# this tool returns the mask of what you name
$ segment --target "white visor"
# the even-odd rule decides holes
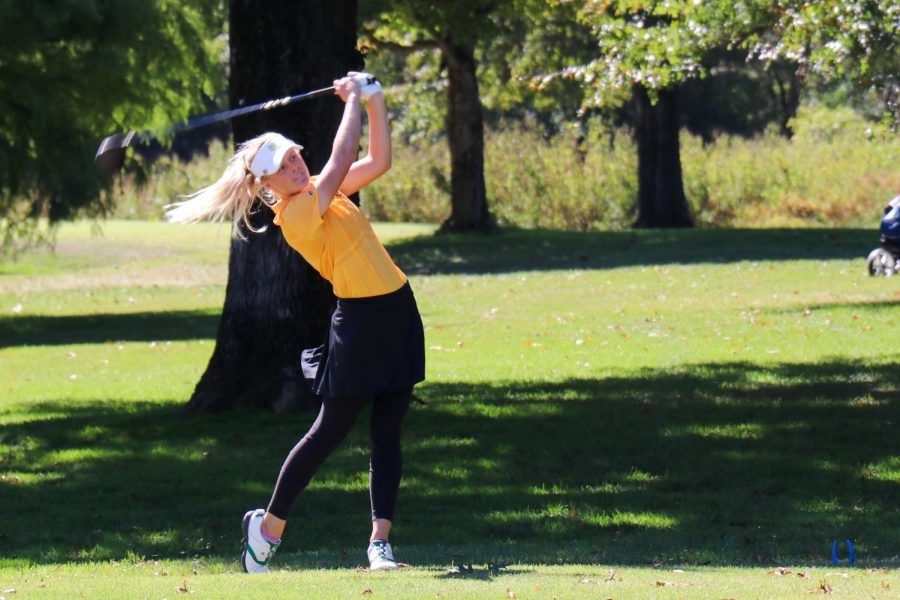
[[[302,146],[279,134],[272,134],[268,141],[260,148],[254,157],[250,165],[250,170],[256,177],[262,177],[277,172],[285,155],[290,149],[295,148],[302,150]]]

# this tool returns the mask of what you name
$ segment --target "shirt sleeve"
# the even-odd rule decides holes
[[[281,225],[283,230],[290,232],[290,236],[299,240],[313,240],[321,235],[324,222],[319,211],[318,191],[312,183],[309,188],[292,197],[281,212]]]

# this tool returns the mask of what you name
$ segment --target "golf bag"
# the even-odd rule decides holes
[[[868,256],[868,270],[870,275],[881,275],[890,276],[900,272],[900,194],[891,200],[885,210],[880,229],[880,247],[873,250]]]

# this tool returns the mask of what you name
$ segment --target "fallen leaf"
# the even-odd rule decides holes
[[[681,583],[677,582],[657,581],[656,584],[657,587],[679,587],[688,586],[691,584],[682,582]]]
[[[579,583],[582,584],[590,584],[594,582],[589,578],[585,577],[584,577],[580,577],[579,579]]]
[[[768,575],[783,576],[791,573],[792,571],[789,570],[781,567],[779,567],[769,572],[768,571]]]
[[[361,595],[373,594],[373,592],[371,588],[367,587],[361,592]]]
[[[512,599],[516,599],[518,597],[517,596],[516,592],[511,590],[507,588],[506,593],[508,598]]]
[[[888,582],[884,581],[881,582],[881,587],[885,590],[891,590],[890,585]]]
[[[809,579],[809,577],[808,573],[804,572],[798,572],[796,575],[801,578],[805,579]]]
[[[821,592],[825,594],[829,594],[833,592],[833,589],[827,581],[828,580],[821,580],[817,589],[816,592]]]
[[[615,578],[615,569],[609,569],[607,579],[606,577],[605,581],[613,581]]]
[[[541,592],[542,590],[541,584],[540,586],[539,584],[535,586],[535,592]]]
[[[187,578],[183,579],[181,585],[175,590],[179,593],[191,593],[189,589],[188,588],[188,583]]]

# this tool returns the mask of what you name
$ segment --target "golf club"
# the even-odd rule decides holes
[[[333,86],[278,99],[270,100],[249,106],[234,109],[218,113],[191,118],[185,123],[179,124],[167,130],[162,134],[172,134],[190,130],[250,113],[267,110],[288,105],[295,102],[332,94],[335,88]],[[101,177],[107,180],[123,166],[127,146],[152,139],[158,135],[149,132],[140,134],[131,131],[126,133],[112,135],[103,139],[95,156],[95,164]],[[370,78],[365,83],[372,83],[376,79]]]

